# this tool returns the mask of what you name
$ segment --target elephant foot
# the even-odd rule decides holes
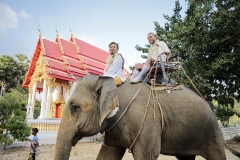
[[[175,157],[179,160],[195,160],[196,156],[177,156]]]

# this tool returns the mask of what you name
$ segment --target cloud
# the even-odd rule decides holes
[[[25,11],[23,10],[19,12],[18,17],[26,19],[26,18],[30,18],[30,15]]]
[[[0,2],[0,25],[1,23],[0,28],[0,35],[2,35],[7,34],[7,30],[10,28],[17,28],[18,24],[19,17],[20,18],[28,18],[31,16],[26,12],[22,10],[18,15],[13,9],[12,9],[7,5],[1,4]]]
[[[0,36],[1,34],[5,34],[7,33],[7,29],[10,28],[16,28],[18,26],[18,22],[17,13],[10,8],[10,7],[6,5],[0,4],[0,25],[1,23],[0,28]]]

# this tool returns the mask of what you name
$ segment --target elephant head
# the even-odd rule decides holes
[[[104,130],[104,120],[118,105],[117,90],[115,82],[112,78],[108,77],[99,77],[90,75],[85,77],[80,81],[78,83],[73,93],[66,104],[63,116],[61,121],[60,126],[58,133],[56,146],[55,157],[56,160],[67,159],[69,158],[71,147],[75,145],[81,138],[94,135],[99,132]]]

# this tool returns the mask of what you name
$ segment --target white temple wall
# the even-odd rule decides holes
[[[71,87],[71,91],[70,89],[69,94],[66,88],[63,88],[63,95],[65,102],[67,102],[71,96],[75,89],[77,85],[78,81],[79,81],[83,78],[82,77],[74,76],[76,80],[76,82],[69,82],[69,84],[73,85]]]
[[[41,102],[41,110],[39,118],[43,119],[44,118],[45,118],[46,104],[47,95],[47,91],[46,80],[44,80],[42,88],[43,88],[43,90]]]
[[[50,110],[51,96],[51,88],[49,87],[47,87],[47,94],[46,105],[45,118],[49,118],[50,116]]]
[[[61,90],[62,89],[58,86],[53,88],[52,97],[53,102],[57,102],[56,101],[60,94]]]
[[[63,94],[65,102],[67,102],[69,98],[70,98],[76,87],[77,83],[78,82],[73,82],[72,84],[71,91],[70,89],[69,94],[66,88],[63,88]]]
[[[63,97],[65,101],[65,104],[67,102],[69,98],[68,92],[65,87],[64,89],[63,87]],[[71,92],[71,91],[70,90],[70,92]]]
[[[33,87],[32,93],[35,93],[33,94],[29,94],[28,105],[26,106],[27,108],[27,118],[33,119],[33,113],[35,101],[35,98],[39,98],[37,99],[41,100],[41,110],[39,118],[41,119],[50,118],[50,108],[51,98],[53,103],[55,103],[58,99],[61,92],[62,87],[63,88],[63,97],[66,104],[74,91],[76,87],[78,82],[83,78],[81,77],[75,76],[76,82],[69,82],[69,85],[71,85],[71,88],[69,92],[65,87],[63,87],[58,86],[51,88],[51,92],[50,89],[50,88],[46,86],[46,80],[44,84],[44,80],[36,82],[36,83]],[[42,88],[42,92],[40,93],[36,92],[37,87],[38,88]],[[59,114],[62,114],[62,110],[61,113]],[[55,112],[54,110],[53,112]]]
[[[29,92],[28,103],[26,107],[27,111],[26,118],[31,118],[30,115],[31,108],[32,98],[32,94],[33,93]]]
[[[32,91],[32,93],[31,97],[32,95],[31,102],[30,116],[30,119],[33,119],[34,111],[35,102],[36,94],[36,87],[37,89],[36,85],[37,87],[37,82],[35,82],[32,89],[34,89]]]

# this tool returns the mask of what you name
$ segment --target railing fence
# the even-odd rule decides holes
[[[234,136],[239,135],[240,137],[240,126],[236,126],[234,127],[227,127],[223,128],[225,127],[220,127],[223,138],[223,140],[226,140],[224,141],[232,139]]]

